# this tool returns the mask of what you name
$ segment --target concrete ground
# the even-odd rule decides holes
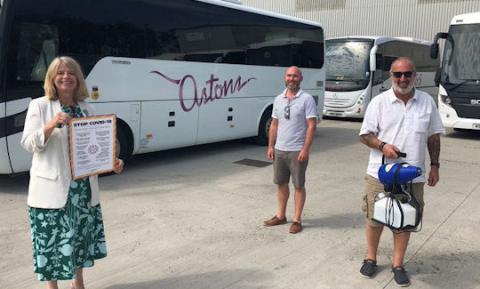
[[[244,141],[215,144],[138,156],[127,166],[124,174],[101,177],[102,203],[109,256],[96,262],[95,267],[85,271],[87,289],[255,289],[264,288],[281,289],[396,288],[390,269],[392,234],[386,229],[381,241],[378,260],[380,271],[373,280],[360,277],[359,269],[366,252],[363,215],[360,210],[361,195],[369,150],[357,141],[360,122],[325,120],[318,126],[307,173],[307,199],[304,215],[305,230],[296,236],[288,233],[289,224],[270,228],[262,226],[263,220],[273,216],[276,206],[275,186],[271,183],[272,166],[254,167],[233,163],[244,158],[266,161],[266,149]],[[406,268],[411,276],[412,288],[427,289],[480,288],[480,211],[477,206],[480,202],[480,133],[449,132],[442,140],[440,183],[434,188],[426,187],[424,225],[421,232],[413,234],[406,258]],[[14,177],[0,176],[0,289],[44,288],[32,271],[30,235],[26,207],[27,176]],[[289,204],[288,219],[292,216],[292,199]],[[60,282],[60,288],[68,288],[68,281]]]

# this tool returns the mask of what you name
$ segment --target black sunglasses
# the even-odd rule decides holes
[[[402,74],[403,75],[407,78],[413,77],[411,76],[415,73],[412,71],[407,71],[405,72],[392,72],[392,75],[396,78],[401,78]]]
[[[290,119],[290,104],[287,104],[284,109],[284,118],[288,120]]]

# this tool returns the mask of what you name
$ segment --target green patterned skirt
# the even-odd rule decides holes
[[[100,259],[107,255],[102,215],[100,204],[94,207],[90,206],[91,192],[89,178],[71,182],[67,203],[63,209],[45,209],[29,207],[29,215],[33,248],[34,270],[38,275],[38,279],[42,281],[57,280],[67,280],[74,279],[76,268],[93,267],[95,259]]]

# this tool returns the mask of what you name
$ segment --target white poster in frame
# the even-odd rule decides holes
[[[73,118],[70,123],[69,130],[70,160],[72,174],[72,178],[75,180],[89,176],[96,175],[113,171],[116,157],[116,116],[112,114],[110,115],[103,115],[77,118]]]

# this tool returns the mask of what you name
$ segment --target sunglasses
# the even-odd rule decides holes
[[[290,119],[290,104],[287,104],[284,109],[284,118],[288,120]]]
[[[406,78],[410,78],[415,73],[412,71],[407,71],[405,72],[392,72],[392,75],[396,78],[401,78],[402,75],[406,77]]]

